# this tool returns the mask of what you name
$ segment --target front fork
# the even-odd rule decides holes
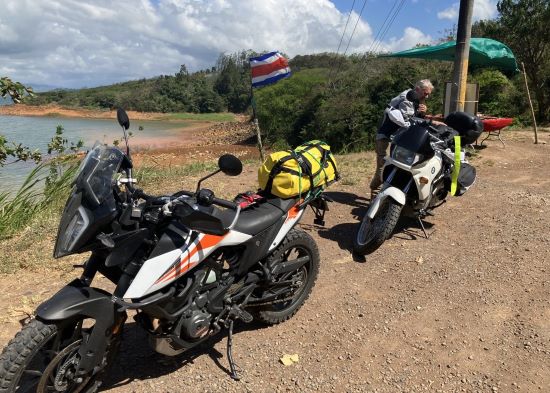
[[[77,376],[94,375],[104,367],[104,358],[109,345],[115,336],[120,333],[127,317],[125,311],[120,311],[111,294],[101,289],[89,287],[95,275],[104,263],[105,258],[93,253],[90,258],[84,265],[84,271],[79,279],[75,279],[39,306],[36,311],[36,318],[47,324],[57,324],[61,329],[77,320],[90,319],[94,320],[94,325],[87,339],[83,341],[78,351],[79,359],[77,370]]]

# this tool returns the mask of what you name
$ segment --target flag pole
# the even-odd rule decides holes
[[[263,163],[264,159],[264,154],[262,142],[261,138],[261,134],[256,112],[256,104],[253,92],[253,87],[251,83],[251,101],[253,112],[253,121],[257,136],[257,140],[260,157],[260,158]]]

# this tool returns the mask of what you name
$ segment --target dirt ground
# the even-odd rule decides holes
[[[238,383],[228,378],[225,335],[220,335],[188,353],[172,358],[156,354],[148,347],[144,333],[131,322],[127,324],[120,354],[104,387],[106,392],[360,392],[550,392],[550,224],[549,133],[540,135],[541,144],[534,145],[529,132],[512,132],[505,135],[506,148],[497,140],[491,140],[471,158],[478,172],[477,182],[464,196],[450,199],[425,221],[431,238],[425,240],[417,222],[401,222],[395,234],[377,251],[362,261],[354,260],[350,252],[353,233],[368,204],[366,197],[371,171],[333,185],[327,192],[335,200],[326,216],[326,228],[314,226],[310,211],[300,225],[317,239],[322,259],[320,274],[311,296],[302,309],[289,321],[273,327],[239,324],[234,339],[234,356],[241,369],[242,380]],[[18,320],[79,273],[70,269],[42,270],[0,276],[0,346],[4,346],[19,328]],[[370,153],[345,156],[356,170],[374,157]],[[239,182],[242,186],[254,181],[256,168],[248,164]],[[280,358],[286,354],[298,354],[299,362],[289,366],[281,365]]]

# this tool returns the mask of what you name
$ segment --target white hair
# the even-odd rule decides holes
[[[433,91],[434,87],[430,80],[428,79],[424,79],[419,81],[418,81],[415,86],[415,87],[422,88],[420,89],[428,88]]]

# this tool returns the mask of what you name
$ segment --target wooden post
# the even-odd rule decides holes
[[[455,58],[453,70],[453,84],[451,88],[451,96],[450,111],[464,111],[467,82],[467,75],[469,60],[470,43],[471,33],[471,25],[474,0],[460,0],[458,26],[456,43],[455,48]]]
[[[263,162],[264,160],[264,155],[263,146],[261,138],[261,134],[258,120],[256,114],[256,104],[255,99],[253,93],[253,88],[251,85],[251,100],[253,112],[253,121],[256,132],[257,138],[258,147],[261,161]]]
[[[254,118],[254,123],[257,135],[257,139],[259,152],[260,154],[260,158],[263,163],[264,160],[264,154],[262,142],[261,137],[260,129],[259,125],[258,120],[255,116]]]
[[[524,79],[527,93],[531,111],[533,121],[535,137],[535,144],[538,144],[538,140],[537,125],[534,111],[533,106],[530,95],[526,74],[524,63],[522,61],[521,65],[522,64]]]

